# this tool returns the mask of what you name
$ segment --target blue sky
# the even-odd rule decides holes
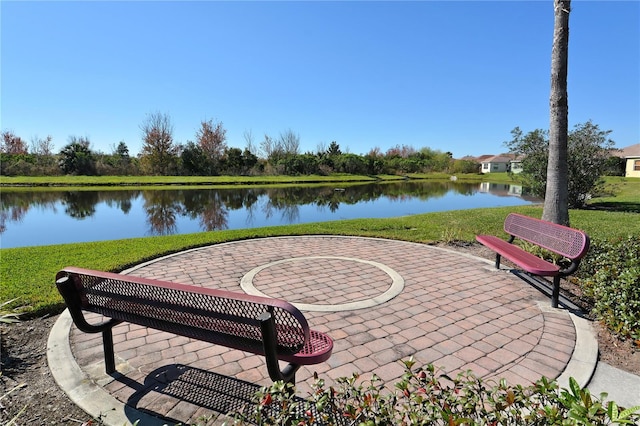
[[[361,155],[378,146],[383,152],[396,144],[450,151],[456,156],[503,153],[511,130],[518,125],[524,132],[549,126],[550,61],[553,30],[553,1],[413,1],[407,2],[325,1],[259,2],[83,1],[1,1],[1,129],[13,131],[27,141],[51,134],[56,152],[67,144],[69,136],[88,136],[95,150],[110,153],[120,140],[136,155],[142,146],[140,126],[149,113],[161,112],[171,116],[176,143],[192,140],[202,120],[221,121],[226,129],[228,146],[245,148],[244,132],[251,131],[256,147],[266,134],[274,138],[291,129],[300,136],[301,150],[313,152],[335,140],[343,150]],[[573,1],[570,19],[569,73],[569,126],[590,120],[610,133],[618,148],[640,142],[640,1]]]

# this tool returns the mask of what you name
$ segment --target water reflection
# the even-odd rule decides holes
[[[184,192],[184,208],[187,216],[193,219],[198,218],[201,230],[208,231],[227,229],[228,226],[227,221],[228,212],[227,205],[229,209],[242,209],[244,201],[242,197],[237,194],[233,194],[225,200],[221,196],[220,192],[214,191],[190,190]]]
[[[510,196],[522,196],[522,186],[517,185],[513,185],[506,183],[497,183],[483,182],[480,186],[480,191],[483,192],[490,193],[501,196],[505,195]]]
[[[182,204],[178,199],[173,197],[170,193],[163,191],[146,191],[143,195],[144,199],[144,203],[143,207],[146,214],[147,220],[149,227],[150,233],[156,235],[169,235],[175,233],[177,229],[177,219],[185,210]]]
[[[398,183],[379,183],[351,185],[338,188],[329,186],[248,187],[227,189],[178,189],[83,191],[55,191],[27,190],[3,192],[0,201],[0,232],[3,236],[2,247],[12,247],[78,241],[84,241],[217,230],[363,217],[388,217],[433,211],[506,205],[498,199],[511,198],[509,205],[524,204],[536,200],[523,199],[521,187],[507,184],[468,184],[446,181],[407,181]],[[59,228],[66,228],[69,235],[61,238],[53,236]],[[487,194],[492,196],[490,200],[481,197]],[[439,206],[435,199],[442,199]]]
[[[139,197],[139,192],[135,191],[116,191],[109,197],[103,197],[99,195],[101,201],[103,201],[107,206],[111,208],[120,210],[125,215],[129,213],[132,208],[133,201]]]
[[[69,216],[76,219],[84,219],[93,216],[96,211],[96,206],[100,200],[99,194],[96,192],[79,192],[74,191],[70,192],[66,192],[62,198],[62,203],[65,207],[65,213]]]

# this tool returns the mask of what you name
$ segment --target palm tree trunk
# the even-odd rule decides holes
[[[568,127],[568,105],[567,82],[569,25],[570,0],[554,0],[554,31],[551,64],[550,124],[549,133],[549,148],[546,189],[543,214],[543,219],[554,223],[569,225],[568,200],[568,165],[567,161]]]

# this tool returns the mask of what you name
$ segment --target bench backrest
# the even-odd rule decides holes
[[[587,234],[582,231],[534,218],[514,213],[510,213],[506,218],[504,224],[504,229],[507,233],[520,239],[524,240],[561,255],[569,259],[580,259],[587,253],[589,246],[589,238]]]
[[[153,328],[258,354],[264,354],[260,321],[256,318],[268,311],[274,320],[277,338],[277,353],[288,355],[299,352],[309,339],[309,329],[306,319],[298,309],[286,301],[231,292],[99,271],[68,267],[57,273],[56,282],[65,276],[71,279],[75,288],[77,308],[120,320]],[[65,299],[69,306],[70,301]]]

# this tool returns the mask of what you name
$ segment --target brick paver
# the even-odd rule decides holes
[[[419,365],[434,364],[451,375],[471,368],[477,375],[489,379],[505,378],[513,384],[528,385],[542,374],[554,379],[560,375],[571,357],[575,342],[575,331],[569,315],[564,311],[540,309],[540,304],[548,306],[549,299],[511,274],[493,269],[490,263],[454,252],[420,244],[378,239],[324,236],[255,239],[217,245],[176,254],[141,266],[129,272],[133,275],[241,292],[241,277],[259,267],[252,284],[260,292],[292,302],[323,306],[369,300],[385,292],[393,282],[389,274],[376,265],[384,265],[404,279],[404,289],[395,298],[372,307],[336,312],[305,311],[310,327],[329,333],[335,341],[333,356],[321,365],[301,368],[297,375],[298,394],[303,397],[310,389],[315,371],[329,383],[337,378],[357,372],[368,378],[374,373],[391,385],[404,373],[400,361],[413,356]],[[71,334],[72,350],[81,368],[93,379],[123,402],[145,411],[151,411],[171,421],[187,423],[205,414],[218,414],[237,403],[234,393],[255,391],[255,386],[271,384],[263,360],[257,356],[127,324],[120,324],[114,330],[115,351],[120,375],[104,376],[100,335],[84,334],[73,328]],[[222,383],[230,389],[214,389]]]

